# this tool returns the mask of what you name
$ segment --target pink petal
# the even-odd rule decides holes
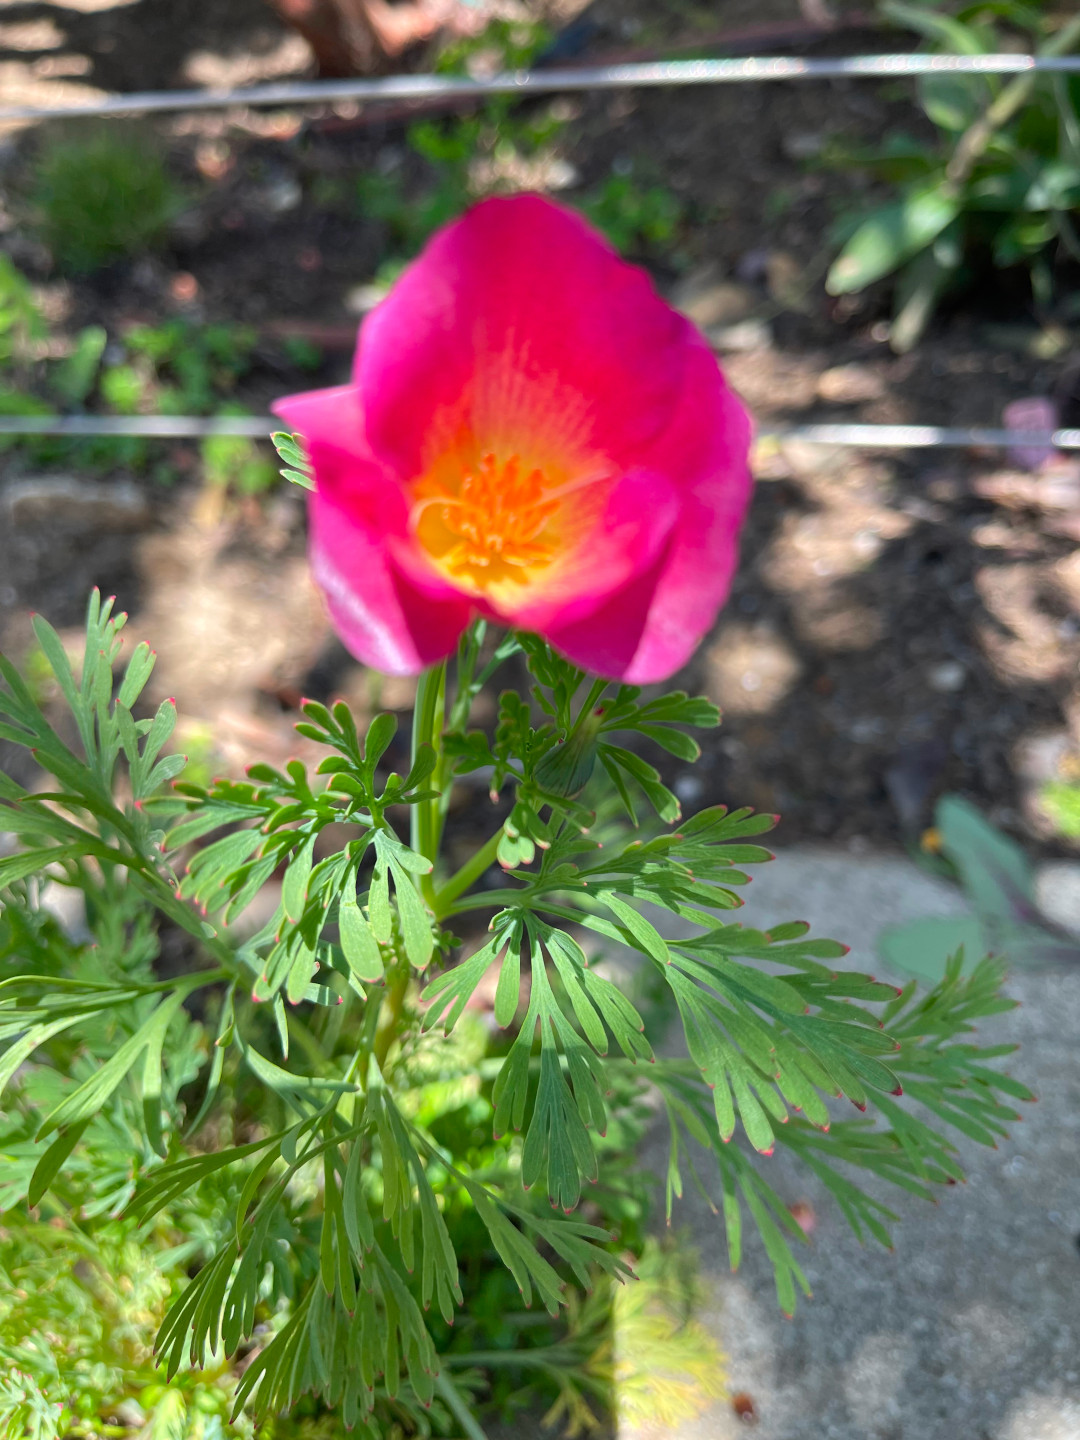
[[[470,619],[472,608],[467,599],[437,601],[425,595],[391,563],[382,534],[357,520],[356,514],[315,492],[310,508],[312,572],[316,581],[325,592],[333,623],[344,644],[359,660],[387,674],[414,674],[451,654]]]
[[[356,388],[348,386],[286,398],[273,407],[289,427],[304,436],[318,486],[309,498],[310,546],[313,576],[325,593],[333,623],[343,642],[358,659],[387,674],[412,674],[451,654],[470,617],[471,605],[460,597],[435,599],[423,594],[393,564],[386,537],[404,531],[407,507],[399,487],[371,455],[364,442]]]
[[[363,394],[369,443],[406,481],[420,474],[463,427],[508,454],[524,445],[531,453],[586,456],[600,454],[624,468],[669,425],[679,397],[685,360],[685,322],[658,297],[647,275],[624,262],[581,218],[534,195],[485,201],[438,235],[364,324],[354,374]]]
[[[711,353],[701,345],[688,378],[682,405],[663,446],[670,465],[677,469],[686,486],[680,526],[673,540],[668,563],[658,582],[641,642],[625,678],[631,683],[643,684],[664,679],[686,663],[713,623],[728,594],[738,558],[738,538],[754,484],[747,459],[753,430],[746,410],[728,388]]]
[[[553,624],[566,625],[589,616],[632,578],[649,570],[665,546],[680,513],[680,498],[666,476],[653,472],[633,471],[621,477],[610,493],[601,522],[580,550],[569,556],[566,571],[550,589],[542,589],[514,614],[501,617],[516,627],[544,634]]]
[[[712,355],[702,341],[693,346],[680,408],[648,457],[664,466],[683,496],[680,517],[663,555],[650,571],[632,580],[583,623],[555,624],[545,633],[552,643],[581,667],[638,685],[663,680],[685,664],[712,624],[728,593],[737,558],[737,537],[753,485],[746,460],[751,434],[749,416],[727,387]]]

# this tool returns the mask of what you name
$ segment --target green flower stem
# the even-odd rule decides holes
[[[401,1030],[406,998],[411,977],[407,961],[399,967],[398,973],[390,978],[386,995],[378,1014],[378,1025],[371,1051],[381,1071],[384,1067],[391,1046]]]
[[[517,888],[503,888],[467,896],[446,905],[439,918],[445,920],[452,916],[473,910],[487,908],[504,909],[521,902],[514,898],[521,893]]]
[[[414,765],[424,744],[430,744],[436,752],[436,766],[425,787],[437,793],[412,807],[410,839],[412,849],[434,864],[437,860],[442,828],[441,794],[446,781],[442,737],[445,721],[446,665],[444,661],[423,672],[419,680],[415,705],[411,746],[411,760]],[[401,1029],[411,975],[407,962],[391,967],[387,977],[387,991],[378,1010],[377,1029],[365,1042],[382,1070],[390,1049]],[[417,877],[418,888],[425,901],[434,909],[435,889],[432,874]]]
[[[476,620],[464,633],[459,646],[457,669],[457,681],[455,698],[450,708],[449,727],[452,731],[463,730],[468,721],[473,698],[473,688],[476,665],[487,628],[485,620]]]
[[[450,906],[477,880],[488,870],[496,858],[498,847],[504,833],[504,826],[500,826],[478,851],[442,886],[436,891],[432,901],[436,918],[441,919],[450,913]]]
[[[447,1406],[468,1440],[488,1440],[486,1434],[477,1422],[457,1388],[444,1372],[437,1376],[434,1383],[436,1390]]]
[[[411,757],[414,764],[424,743],[430,744],[436,752],[437,762],[427,787],[438,792],[433,798],[421,801],[413,807],[411,826],[411,847],[435,865],[441,833],[441,793],[446,780],[442,739],[445,711],[446,661],[430,668],[421,675],[418,687],[414,716]],[[435,892],[431,876],[421,878],[420,887],[425,899],[430,903]]]

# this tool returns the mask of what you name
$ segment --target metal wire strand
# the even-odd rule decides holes
[[[979,427],[860,424],[809,424],[765,429],[759,433],[759,441],[793,441],[829,446],[898,449],[967,448],[1051,448],[1061,450],[1080,450],[1080,428],[1029,431]],[[281,429],[281,422],[269,416],[221,417],[174,416],[20,416],[0,415],[0,435],[30,437],[34,436],[185,439],[233,436],[262,439]]]
[[[7,106],[0,108],[0,122],[131,115],[235,107],[297,107],[343,101],[394,101],[442,97],[529,94],[628,87],[659,87],[789,80],[819,80],[849,77],[886,78],[932,74],[1015,74],[1031,72],[1080,73],[1080,56],[1034,56],[1026,54],[939,55],[899,53],[816,59],[792,57],[757,57],[620,64],[606,66],[503,72],[487,78],[450,77],[430,74],[400,75],[376,78],[273,83],[237,88],[138,92],[104,97],[76,106]]]

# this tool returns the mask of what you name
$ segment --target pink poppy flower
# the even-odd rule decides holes
[[[699,332],[659,298],[646,274],[622,260],[581,218],[535,195],[487,200],[436,235],[362,327],[351,384],[283,399],[273,408],[306,441],[317,482],[310,509],[313,570],[342,640],[359,659],[386,673],[413,674],[448,655],[474,614],[540,634],[578,666],[636,684],[664,679],[684,663],[709,628],[730,587],[739,529],[749,497],[749,421]]]

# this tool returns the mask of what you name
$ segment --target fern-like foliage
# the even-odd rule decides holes
[[[685,729],[718,723],[707,701],[594,682],[531,637],[510,638],[491,651],[480,624],[463,640],[449,711],[443,670],[422,680],[409,769],[401,776],[384,768],[396,721],[378,714],[362,735],[346,705],[305,704],[300,733],[326,750],[313,775],[298,761],[205,788],[177,783],[184,759],[165,750],[176,720],[171,701],[143,717],[137,706],[154,658],[142,645],[114,681],[123,618],[93,597],[79,673],[44,620],[34,629],[72,719],[70,744],[9,661],[0,659],[0,739],[31,750],[50,779],[33,793],[0,774],[0,822],[20,843],[0,864],[0,1080],[14,1094],[0,1205],[100,1204],[148,1228],[187,1211],[211,1217],[188,1244],[194,1276],[165,1313],[156,1344],[169,1376],[249,1351],[235,1405],[266,1415],[314,1393],[370,1440],[399,1422],[423,1434],[433,1415],[460,1416],[466,1401],[435,1346],[462,1306],[463,1288],[447,1207],[469,1214],[529,1304],[557,1313],[571,1290],[630,1277],[613,1234],[576,1214],[586,1183],[609,1181],[611,1099],[655,1091],[670,1125],[667,1207],[708,1158],[735,1265],[747,1218],[769,1251],[785,1311],[806,1286],[792,1246],[805,1238],[768,1182],[768,1155],[784,1144],[829,1187],[856,1234],[887,1242],[890,1212],[858,1183],[864,1172],[921,1196],[959,1175],[952,1132],[992,1144],[1028,1092],[990,1063],[1008,1047],[979,1048],[966,1038],[974,1022],[1008,1007],[989,961],[920,995],[838,967],[846,948],[795,923],[764,932],[730,922],[748,866],[772,858],[756,841],[776,818],[716,806],[682,822],[677,801],[640,750],[655,746],[691,761],[698,747]],[[482,983],[494,988],[494,1021],[504,1038],[472,1078],[488,1101],[503,1163],[473,1167],[411,1094],[414,1077],[476,1002]],[[681,1019],[689,1059],[658,1059],[640,1009],[591,957],[593,938],[635,950]],[[510,811],[486,845],[454,875],[438,858],[454,776],[480,770]],[[520,653],[534,680],[531,702],[507,688],[491,735],[468,727],[472,701],[498,668]],[[46,885],[72,886],[86,896],[86,944],[62,935],[41,902]],[[589,784],[615,794],[631,824],[597,826]],[[253,934],[244,921],[254,896],[280,881],[275,913]],[[490,913],[486,935],[465,954],[447,925]],[[184,963],[161,968],[161,930],[177,938]],[[834,1102],[845,1096],[863,1116],[837,1122]],[[639,808],[656,813],[648,831],[635,826]]]

